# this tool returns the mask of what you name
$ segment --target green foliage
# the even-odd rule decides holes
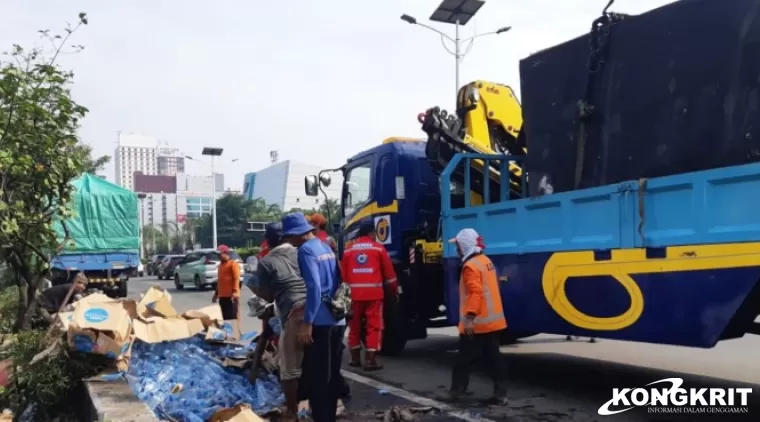
[[[65,35],[54,35],[47,31],[39,31],[41,36],[53,46],[51,52],[38,48],[29,50],[15,44],[0,60],[0,259],[6,262],[19,274],[24,285],[18,292],[24,296],[18,318],[19,325],[26,319],[38,285],[48,268],[49,255],[64,246],[58,242],[53,225],[54,220],[64,220],[71,215],[69,204],[73,191],[70,182],[91,167],[102,164],[104,159],[90,160],[90,148],[80,143],[76,132],[88,110],[74,101],[69,93],[74,73],[57,66],[56,61],[60,54],[81,51],[84,47],[68,45],[68,40],[75,31],[89,21],[83,12],[76,26],[65,28]]]
[[[0,334],[6,334],[11,332],[15,321],[15,317],[18,307],[18,291],[15,285],[3,289],[0,293]]]
[[[250,247],[246,247],[236,248],[235,250],[244,262],[245,262],[248,257],[258,255],[261,251],[261,247],[257,246],[252,246]]]

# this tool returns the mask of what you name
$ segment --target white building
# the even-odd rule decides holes
[[[324,197],[321,193],[318,197],[310,197],[305,195],[304,186],[304,178],[308,175],[317,175],[323,168],[319,166],[302,163],[291,160],[286,160],[275,164],[256,172],[246,174],[242,193],[248,199],[262,198],[268,205],[277,204],[284,212],[294,208],[309,209],[319,208],[324,201]],[[331,185],[325,190],[329,198],[339,200],[341,192],[342,176],[338,173],[333,173]]]
[[[114,180],[119,185],[128,189],[133,190],[134,186],[133,173],[139,171],[148,175],[153,175],[157,174],[157,148],[159,144],[157,139],[149,136],[133,134],[127,134],[119,132],[117,135],[117,147],[114,154],[115,170]]]
[[[165,145],[161,145],[157,147],[156,162],[157,174],[162,175],[173,176],[179,173],[184,173],[185,169],[185,159],[183,154],[179,149],[170,147]]]

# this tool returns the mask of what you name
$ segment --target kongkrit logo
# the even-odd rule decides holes
[[[613,397],[599,408],[598,414],[606,416],[621,413],[637,407],[647,407],[648,413],[747,413],[748,396],[752,393],[752,388],[681,388],[684,379],[678,378],[667,378],[647,384],[644,388],[631,388],[613,389]],[[670,383],[670,388],[661,388],[649,387],[661,383]],[[610,410],[610,406],[616,408],[625,407],[617,410]]]

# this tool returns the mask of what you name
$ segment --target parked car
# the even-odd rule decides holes
[[[170,280],[174,278],[175,266],[184,259],[186,255],[167,255],[164,259],[159,266],[157,273],[158,279],[161,280],[163,279]]]
[[[152,257],[148,263],[146,267],[146,271],[148,276],[157,275],[158,267],[166,255],[167,254],[157,254]]]
[[[205,249],[189,252],[180,263],[175,266],[174,275],[174,281],[177,289],[183,289],[186,284],[190,284],[200,290],[208,286],[215,287],[217,282],[218,275],[218,267],[220,263],[220,256],[219,252],[213,249]],[[241,281],[242,282],[244,271],[244,265],[240,256],[234,251],[229,251],[230,258],[236,261],[240,267]]]

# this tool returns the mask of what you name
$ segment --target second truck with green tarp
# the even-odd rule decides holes
[[[90,288],[102,290],[106,293],[123,297],[127,296],[129,276],[137,271],[139,263],[139,232],[138,197],[136,193],[109,182],[95,175],[85,174],[72,182],[75,188],[72,204],[73,216],[65,221],[68,238],[61,252],[51,260],[51,281],[56,285],[68,282],[77,274],[81,272],[87,276]],[[60,243],[65,240],[65,230],[59,222],[56,226]]]

